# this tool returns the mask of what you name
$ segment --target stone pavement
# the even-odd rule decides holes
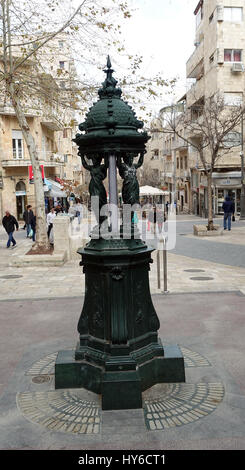
[[[1,357],[0,422],[0,449],[43,450],[93,450],[136,449],[157,450],[207,449],[230,450],[245,449],[245,384],[244,380],[245,332],[245,297],[238,292],[220,292],[160,295],[155,293],[152,298],[161,323],[159,334],[164,344],[177,344],[181,347],[185,362],[186,383],[176,384],[159,384],[143,393],[143,409],[111,411],[102,411],[99,396],[82,389],[54,390],[54,362],[58,351],[62,349],[74,349],[78,338],[76,328],[82,305],[83,297],[34,300],[1,301],[1,338],[0,349]]]
[[[79,265],[80,256],[60,267],[38,267],[34,266],[22,267],[8,267],[9,260],[13,257],[26,252],[32,243],[29,239],[23,238],[23,234],[16,234],[20,237],[19,241],[16,235],[18,246],[13,250],[7,250],[4,245],[0,246],[0,300],[14,299],[51,298],[82,295],[85,289],[84,276]],[[184,256],[168,251],[167,256],[167,290],[171,293],[241,290],[245,294],[245,268],[227,264],[215,263],[205,260]],[[245,226],[241,226],[224,233],[224,235],[213,238],[197,239],[201,250],[202,243],[208,243],[210,250],[219,243],[225,249],[233,246],[240,249],[244,252],[245,242]],[[157,268],[157,253],[155,250],[152,255],[154,262],[151,266],[150,277],[151,293],[160,293],[164,291],[163,276],[163,252],[159,251],[160,267],[160,272]],[[193,239],[193,235],[190,233],[181,238]],[[192,221],[194,216],[188,216]],[[229,259],[232,264],[232,254]],[[181,237],[177,237],[178,244]]]
[[[153,253],[154,262],[151,267],[150,278],[152,297],[161,325],[159,333],[164,345],[179,344],[185,360],[186,382],[181,384],[159,384],[144,393],[143,409],[116,411],[101,411],[100,397],[82,389],[54,390],[54,362],[58,351],[62,349],[74,349],[78,338],[76,329],[83,303],[84,277],[78,259],[59,267],[34,267],[16,268],[8,267],[8,257],[25,251],[32,243],[18,232],[18,247],[10,252],[0,247],[0,329],[1,333],[0,352],[1,356],[0,375],[0,449],[80,449],[96,450],[131,449],[163,450],[202,449],[234,450],[245,449],[245,341],[245,269],[179,255],[168,251],[168,295],[163,294],[162,252],[160,252],[161,270],[161,285],[158,289],[157,252]],[[224,248],[233,244],[242,248],[245,228],[239,227],[231,232],[209,240],[210,248],[220,242]],[[192,233],[185,235],[191,239]],[[187,220],[195,220],[187,216]]]

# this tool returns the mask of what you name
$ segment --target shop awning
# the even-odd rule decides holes
[[[169,191],[164,191],[160,189],[154,187],[148,186],[143,186],[141,187],[140,188],[140,196],[150,195],[154,196],[152,195],[158,196],[156,195],[162,196],[160,195],[165,195],[169,194]]]
[[[45,192],[45,197],[49,197],[53,198],[57,197],[62,198],[66,198],[67,196],[66,191],[64,191],[62,187],[59,183],[48,179],[46,177],[44,182],[46,186],[47,190],[43,192]]]

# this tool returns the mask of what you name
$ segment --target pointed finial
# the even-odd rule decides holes
[[[106,74],[106,78],[102,85],[102,88],[99,89],[98,93],[101,99],[102,98],[115,97],[120,98],[122,93],[122,92],[120,88],[116,88],[117,82],[117,80],[112,76],[114,71],[111,67],[111,62],[109,54],[107,57],[107,69],[103,70]]]
[[[111,67],[111,62],[110,57],[108,54],[107,61],[107,66],[109,70]]]

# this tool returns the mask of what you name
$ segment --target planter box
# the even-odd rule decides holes
[[[64,264],[67,260],[67,253],[68,252],[64,251],[59,253],[48,255],[50,254],[43,254],[37,255],[39,254],[31,255],[21,255],[13,256],[10,262],[9,261],[9,266],[21,267],[28,266],[60,266]]]
[[[207,236],[211,237],[215,236],[219,236],[223,234],[223,228],[219,225],[215,225],[214,223],[214,230],[210,231],[207,230],[207,226],[205,225],[193,225],[193,234],[200,237],[203,236]]]

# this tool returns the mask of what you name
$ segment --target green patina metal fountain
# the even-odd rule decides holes
[[[83,388],[102,395],[102,410],[142,408],[142,392],[157,383],[185,381],[184,359],[178,345],[163,346],[158,335],[160,324],[151,297],[149,286],[149,274],[152,250],[141,239],[140,234],[132,220],[132,211],[128,222],[124,221],[118,230],[118,221],[117,214],[113,214],[110,224],[106,215],[97,214],[97,225],[92,232],[90,242],[82,249],[77,250],[81,255],[86,287],[83,308],[78,324],[79,340],[75,350],[59,351],[55,366],[55,388]],[[91,174],[89,189],[91,197],[97,196],[100,209],[107,204],[107,197],[103,182],[109,171],[109,202],[117,206],[117,168],[123,180],[122,189],[123,204],[131,206],[139,202],[139,186],[136,173],[138,168],[143,164],[146,143],[149,137],[142,129],[144,124],[137,119],[133,110],[121,97],[121,89],[116,86],[117,82],[112,75],[113,71],[108,56],[105,80],[98,92],[99,100],[90,109],[83,124],[78,125],[80,132],[74,140],[78,146],[83,165]],[[109,236],[105,238],[101,234],[101,226],[109,223]],[[118,231],[119,236],[113,236]]]

